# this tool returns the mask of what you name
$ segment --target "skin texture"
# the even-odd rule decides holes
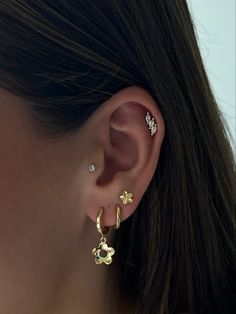
[[[51,140],[40,137],[35,131],[23,100],[0,89],[0,274],[0,313],[35,314],[76,314],[97,313],[110,313],[105,297],[108,290],[114,297],[111,302],[113,309],[118,307],[113,287],[109,287],[112,265],[96,265],[90,250],[99,243],[99,237],[96,227],[96,215],[101,205],[105,209],[103,219],[105,226],[113,226],[115,222],[115,204],[119,203],[122,208],[122,222],[133,214],[151,180],[157,165],[165,130],[163,118],[154,99],[144,90],[136,86],[123,89],[113,96],[95,111],[81,130],[71,135]],[[158,123],[158,131],[152,138],[145,121],[146,111],[149,111]],[[119,201],[119,195],[126,189],[134,194],[134,202],[125,206]],[[87,166],[93,162],[97,165],[97,172],[88,173]],[[111,245],[114,232],[120,232],[112,228],[107,237],[107,242]],[[128,304],[124,301],[120,302],[123,312],[128,311]]]

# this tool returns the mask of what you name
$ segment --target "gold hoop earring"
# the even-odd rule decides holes
[[[95,262],[96,264],[100,264],[104,263],[108,265],[112,263],[112,257],[115,253],[115,252],[114,248],[108,246],[108,245],[106,242],[105,234],[107,234],[109,230],[109,227],[103,227],[101,221],[103,219],[101,219],[103,211],[103,208],[100,208],[100,210],[97,216],[96,224],[98,232],[101,234],[100,242],[98,246],[92,249],[92,253],[95,257]],[[105,256],[103,256],[101,255],[105,254]]]
[[[118,205],[116,205],[116,223],[114,227],[115,229],[119,229],[121,221],[121,207]]]

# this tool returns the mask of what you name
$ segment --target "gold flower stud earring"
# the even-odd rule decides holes
[[[120,195],[120,199],[124,205],[126,205],[133,202],[133,198],[132,200],[133,194],[131,192],[125,191]]]

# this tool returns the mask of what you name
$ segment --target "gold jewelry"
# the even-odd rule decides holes
[[[126,205],[133,202],[133,198],[132,200],[133,194],[127,191],[125,191],[120,195],[120,199],[124,205]]]
[[[121,207],[118,205],[116,205],[116,220],[115,229],[119,229],[121,220],[121,216],[120,218],[121,214]]]
[[[151,136],[153,136],[157,131],[157,124],[155,122],[154,118],[151,119],[151,117],[148,111],[145,118],[147,124],[149,128],[150,131],[151,129]]]
[[[100,264],[104,263],[108,265],[112,263],[112,255],[116,254],[114,248],[108,246],[108,245],[106,242],[105,234],[107,234],[109,230],[109,227],[102,227],[101,221],[101,217],[103,212],[103,208],[100,208],[100,210],[97,216],[96,224],[98,232],[101,234],[100,242],[98,246],[98,247],[92,249],[92,253],[95,257],[95,262],[96,264]],[[101,253],[104,253],[104,251],[106,255],[105,256],[101,256]]]

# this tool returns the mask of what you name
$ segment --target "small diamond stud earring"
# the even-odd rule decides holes
[[[154,118],[151,119],[151,117],[148,111],[145,118],[147,124],[149,128],[150,131],[151,129],[151,136],[153,136],[157,131],[157,124],[155,122]]]
[[[96,165],[92,163],[93,164],[90,164],[88,168],[89,172],[95,172],[96,170]]]

